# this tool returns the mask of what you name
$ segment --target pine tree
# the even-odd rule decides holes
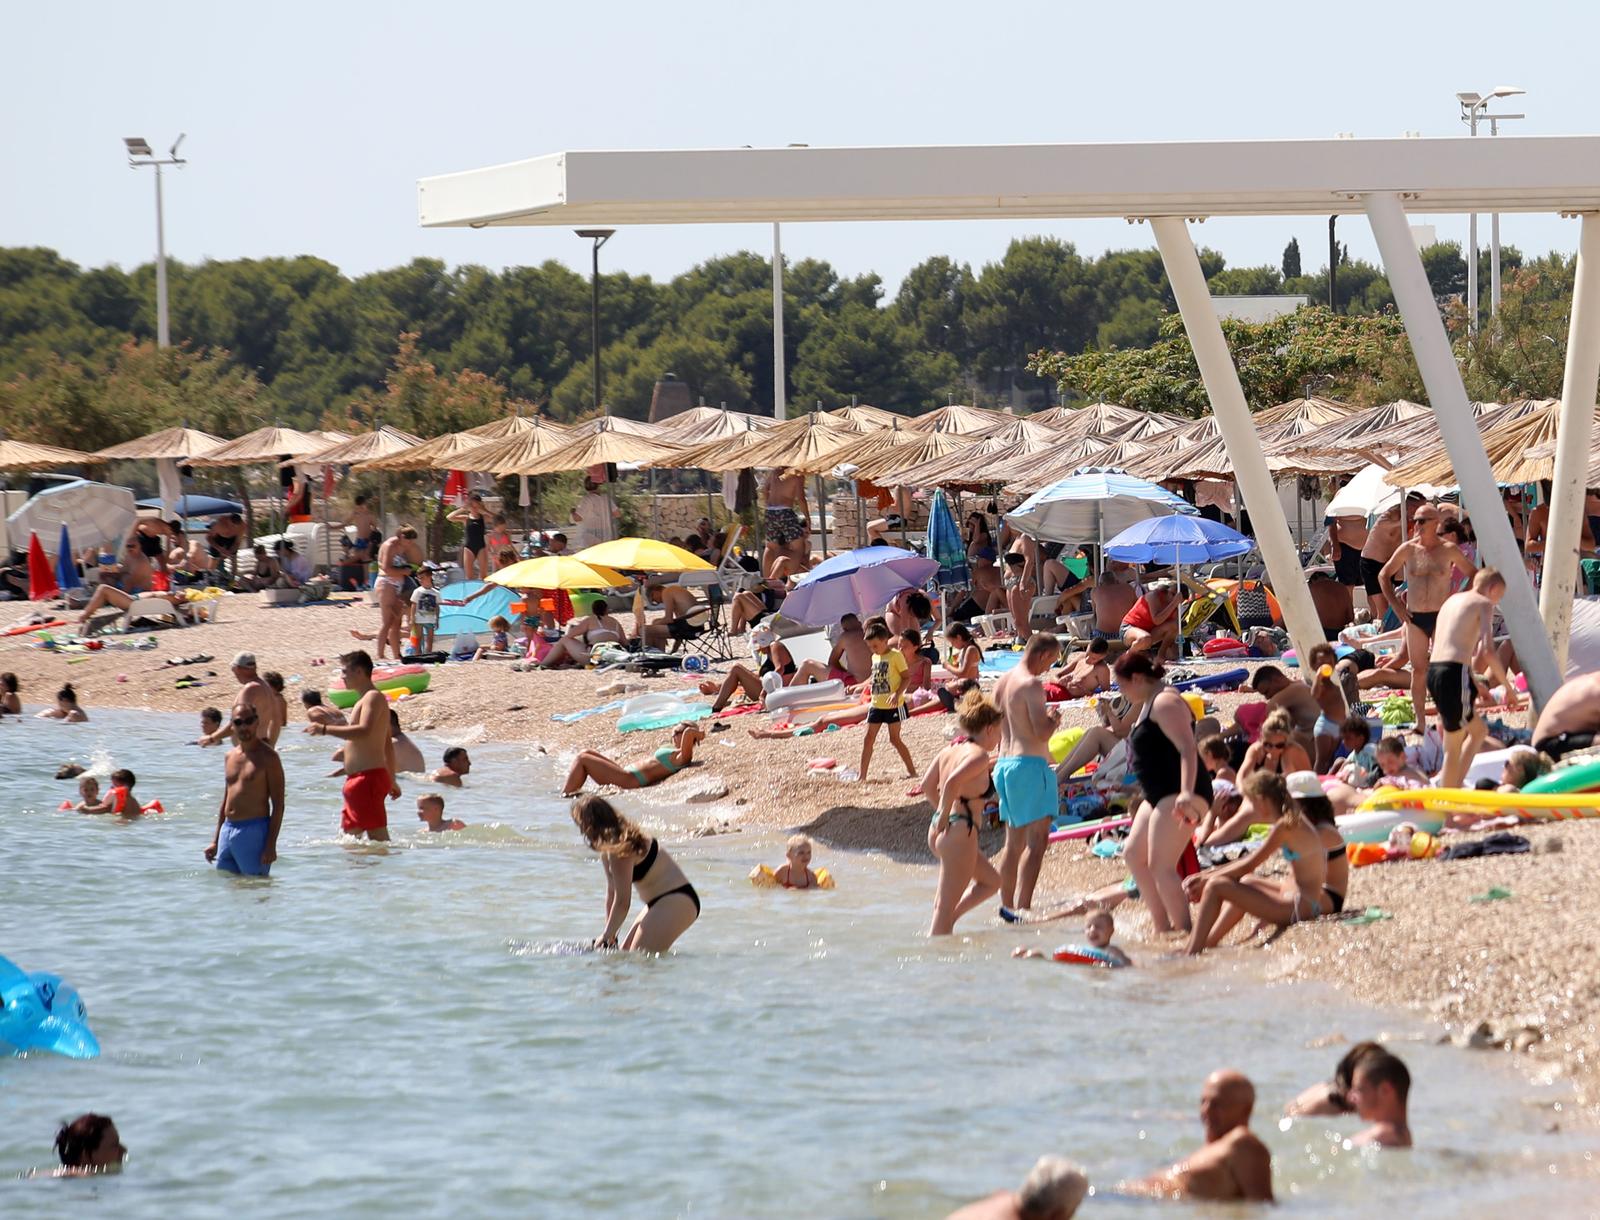
[[[1299,278],[1302,274],[1301,256],[1297,238],[1292,237],[1284,250],[1282,258],[1282,273],[1285,280]]]

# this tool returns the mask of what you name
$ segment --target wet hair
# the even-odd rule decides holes
[[[489,620],[488,626],[495,631],[508,631],[510,627],[509,621],[502,616],[496,615]]]
[[[0,687],[7,693],[17,693],[19,689],[19,680],[14,672],[0,673]]]
[[[78,704],[77,693],[72,683],[65,683],[57,693],[56,699],[60,702],[65,702],[75,706]]]
[[[276,693],[282,695],[285,683],[282,675],[276,671],[265,671],[261,676],[263,681]]]
[[[891,638],[891,633],[885,621],[874,617],[865,627],[864,636],[868,641],[887,640]]]
[[[322,707],[322,692],[318,690],[304,690],[300,692],[300,703],[306,707]]]
[[[1125,652],[1114,664],[1113,672],[1119,679],[1142,678],[1154,682],[1164,678],[1166,671],[1165,666],[1147,652]]]
[[[128,788],[132,788],[136,783],[136,776],[132,771],[125,768],[121,768],[111,772],[110,779],[113,785]]]
[[[650,840],[648,835],[604,798],[596,795],[582,795],[575,800],[571,808],[571,817],[591,849],[602,854],[624,853],[634,855],[641,855],[648,850]]]
[[[1379,739],[1376,749],[1380,753],[1385,753],[1395,756],[1405,757],[1406,747],[1404,740],[1398,736],[1386,735]]]
[[[1198,743],[1197,748],[1201,756],[1231,760],[1231,750],[1226,740],[1219,735],[1214,734],[1205,738]]]
[[[1367,1082],[1374,1086],[1386,1083],[1392,1087],[1400,1104],[1404,1106],[1407,1102],[1411,1080],[1409,1071],[1399,1058],[1385,1050],[1380,1049],[1369,1054],[1356,1063],[1352,1072],[1352,1084],[1357,1074],[1364,1077]]]
[[[1276,708],[1265,719],[1262,725],[1262,734],[1269,733],[1281,733],[1287,736],[1292,734],[1293,722],[1287,710],[1283,708]]]
[[[1283,775],[1258,769],[1244,780],[1242,786],[1243,795],[1252,800],[1272,805],[1279,809],[1279,820],[1294,812]]]
[[[1371,1041],[1363,1041],[1355,1044],[1342,1056],[1335,1068],[1333,1076],[1334,1087],[1341,1093],[1347,1092],[1353,1082],[1355,1069],[1362,1060],[1375,1054],[1386,1053],[1378,1042]]]
[[[1362,739],[1364,744],[1370,742],[1371,728],[1364,716],[1353,713],[1346,717],[1340,726],[1340,733],[1354,736],[1359,735]]]
[[[1086,913],[1085,926],[1092,925],[1102,920],[1111,925],[1114,932],[1115,926],[1114,918],[1110,912],[1102,908],[1092,908]]]
[[[960,697],[955,709],[960,729],[970,738],[1001,722],[1005,716],[997,705],[975,686]]]
[[[97,1152],[113,1122],[110,1117],[95,1113],[86,1113],[62,1125],[57,1132],[53,1143],[62,1167],[73,1168],[84,1167],[90,1163],[90,1158]]]
[[[591,614],[597,618],[603,617],[609,613],[609,604],[602,598],[596,600],[592,603],[591,610]]]
[[[223,714],[219,708],[209,706],[202,709],[199,714],[202,722],[214,725],[220,725],[223,719]]]
[[[364,650],[359,649],[340,655],[338,659],[341,665],[363,671],[370,675],[373,669],[373,661],[371,656]]]
[[[454,746],[445,750],[443,756],[443,764],[448,767],[453,767],[453,760],[463,758],[467,756],[467,752],[465,748],[460,746]]]
[[[1287,682],[1287,677],[1283,670],[1276,666],[1268,664],[1260,667],[1251,678],[1250,685],[1251,689],[1259,691],[1263,682],[1273,680]]]

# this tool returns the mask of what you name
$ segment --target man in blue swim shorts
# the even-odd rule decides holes
[[[238,745],[227,754],[225,765],[225,790],[218,816],[216,832],[204,854],[207,861],[214,861],[219,870],[250,876],[267,876],[276,857],[276,846],[283,818],[285,782],[281,761],[275,750],[257,734],[260,727],[257,710],[242,701],[232,708],[231,727]]]
[[[1016,911],[1029,908],[1048,844],[1051,820],[1060,807],[1057,780],[1050,758],[1049,739],[1059,726],[1059,714],[1048,709],[1042,677],[1059,661],[1061,650],[1057,638],[1051,633],[1035,633],[1029,638],[1020,663],[1001,678],[993,699],[1004,715],[999,755],[992,774],[1006,837],[1000,864],[1002,906]]]

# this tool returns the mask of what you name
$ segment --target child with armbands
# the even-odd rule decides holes
[[[63,802],[61,807],[63,811],[74,810],[81,812],[99,812],[98,806],[101,804],[99,782],[94,775],[84,774],[79,777],[79,801],[75,806],[71,801]]]
[[[134,773],[126,769],[118,769],[110,775],[110,789],[103,798],[92,803],[86,800],[78,806],[79,811],[88,814],[112,814],[124,817],[136,817],[147,812],[162,812],[160,801],[153,801],[143,807],[132,791],[136,780]]]
[[[785,863],[776,869],[763,865],[757,866],[749,876],[753,884],[791,889],[833,888],[833,881],[827,869],[812,870],[810,866],[814,849],[813,841],[805,834],[797,834],[788,839]]]
[[[466,829],[466,823],[458,819],[445,819],[445,799],[436,792],[417,796],[417,817],[425,824],[427,831],[436,833]]]
[[[1114,919],[1108,910],[1093,910],[1087,916],[1084,927],[1084,938],[1089,952],[1085,952],[1085,946],[1064,945],[1048,954],[1036,949],[1020,947],[1013,951],[1014,958],[1050,958],[1056,961],[1083,964],[1098,964],[1110,967],[1126,967],[1134,964],[1124,951],[1113,943],[1115,932]]]

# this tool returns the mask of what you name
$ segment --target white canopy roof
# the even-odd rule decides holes
[[[1464,137],[914,147],[571,151],[422,179],[418,183],[419,220],[423,226],[558,225],[1056,217],[1267,215],[1361,213],[1363,192],[1401,192],[1406,210],[1427,213],[1600,210],[1600,136],[1506,136],[1481,141]]]

